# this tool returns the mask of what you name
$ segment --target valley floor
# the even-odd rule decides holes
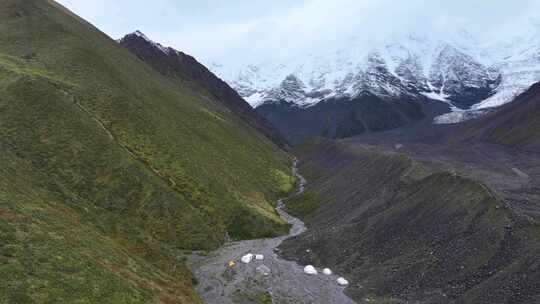
[[[302,169],[311,181],[306,190],[302,181],[297,194],[285,200],[289,214],[282,210],[282,199],[277,209],[279,213],[292,227],[289,236],[232,243],[206,256],[192,256],[189,263],[199,282],[197,290],[206,303],[356,303],[407,303],[412,300],[424,303],[491,303],[498,299],[513,300],[505,303],[528,303],[537,293],[539,269],[537,229],[540,217],[540,154],[512,149],[479,141],[468,144],[449,144],[445,141],[418,140],[392,134],[374,137],[366,136],[337,141],[324,141],[304,151],[300,147]],[[336,284],[336,276],[307,276],[299,264],[331,268],[352,281],[350,287],[345,290]],[[266,259],[248,264],[239,263],[235,268],[226,267],[229,261],[238,260],[246,253],[263,254]],[[256,269],[264,264],[272,273],[266,277]],[[295,166],[295,173],[303,181]]]
[[[294,262],[284,260],[278,256],[276,248],[286,239],[297,236],[305,231],[304,223],[297,218],[291,216],[283,210],[282,200],[280,199],[277,210],[282,218],[292,225],[289,235],[275,238],[235,242],[227,245],[207,256],[193,255],[188,262],[199,282],[197,290],[205,302],[209,304],[244,304],[291,303],[322,304],[335,303],[346,304],[354,302],[343,293],[343,288],[336,283],[337,275],[308,275],[303,272],[303,267]],[[264,260],[260,261],[254,260],[248,264],[241,263],[239,258],[249,253],[264,255]],[[300,181],[297,195],[304,191],[305,180],[298,173],[295,165],[294,171]],[[271,273],[265,276],[256,269],[264,265],[269,268]],[[236,266],[232,268],[228,266],[229,261],[236,261]]]

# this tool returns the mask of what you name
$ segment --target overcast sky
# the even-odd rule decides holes
[[[222,61],[234,56],[238,58],[254,56],[281,56],[311,47],[321,47],[352,36],[373,39],[407,31],[429,32],[436,35],[443,35],[447,32],[458,29],[466,29],[481,40],[502,39],[507,35],[522,29],[524,23],[536,20],[534,14],[540,11],[540,0],[329,0],[118,0],[58,0],[64,5],[114,38],[119,38],[127,33],[140,30],[152,39],[205,60],[212,59]]]

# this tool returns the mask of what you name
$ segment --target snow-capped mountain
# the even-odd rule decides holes
[[[464,30],[456,34],[443,37],[415,34],[395,36],[373,44],[351,39],[343,45],[331,47],[323,51],[297,55],[289,59],[247,64],[243,66],[229,66],[224,63],[209,63],[208,67],[232,86],[254,107],[278,101],[283,101],[304,108],[332,98],[354,98],[366,91],[384,99],[397,100],[401,98],[422,100],[426,98],[447,102],[453,111],[434,120],[439,123],[454,123],[474,117],[488,109],[508,102],[540,79],[540,40],[533,34],[506,42],[480,43]]]
[[[523,25],[523,31],[501,41],[496,41],[480,44],[472,44],[467,46],[467,51],[477,58],[479,58],[484,65],[489,66],[501,74],[501,81],[494,94],[481,102],[472,105],[470,109],[466,110],[455,109],[450,113],[435,118],[435,123],[455,123],[467,120],[476,117],[484,112],[492,110],[513,100],[520,94],[526,91],[534,84],[540,80],[540,27],[537,25]]]

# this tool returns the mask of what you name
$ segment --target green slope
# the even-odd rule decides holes
[[[208,93],[190,85],[171,82],[141,62],[105,35],[52,1],[38,0],[3,0],[0,4],[0,198],[0,277],[5,278],[0,283],[0,303],[108,303],[197,303],[189,273],[175,255],[179,249],[211,249],[220,245],[228,235],[233,238],[263,237],[285,232],[287,227],[274,212],[270,204],[290,182],[288,156],[213,100]]]

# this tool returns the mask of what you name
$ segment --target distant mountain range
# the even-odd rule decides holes
[[[321,103],[365,100],[362,96],[371,95],[394,105],[399,101],[418,104],[412,107],[422,106],[431,101],[446,104],[449,108],[432,117],[435,123],[457,123],[476,117],[510,101],[540,79],[540,41],[536,27],[502,43],[481,43],[465,31],[443,37],[418,34],[397,35],[368,46],[356,39],[351,39],[344,44],[296,56],[290,59],[238,65],[212,62],[208,63],[209,68],[235,88],[246,100],[290,138],[297,138],[298,133],[312,133],[314,125],[292,129],[287,126],[307,115],[313,120],[317,120],[320,114],[310,116],[305,113],[320,113]],[[325,134],[336,138],[343,134],[335,130],[345,125],[358,124],[352,134],[374,130],[368,122],[362,121],[355,106],[342,104],[337,107],[348,113],[345,119],[334,111],[326,109],[327,119],[314,128],[324,130]],[[400,125],[418,116],[391,107],[401,117],[400,121],[382,119],[389,128]],[[298,113],[284,123],[283,113]]]

